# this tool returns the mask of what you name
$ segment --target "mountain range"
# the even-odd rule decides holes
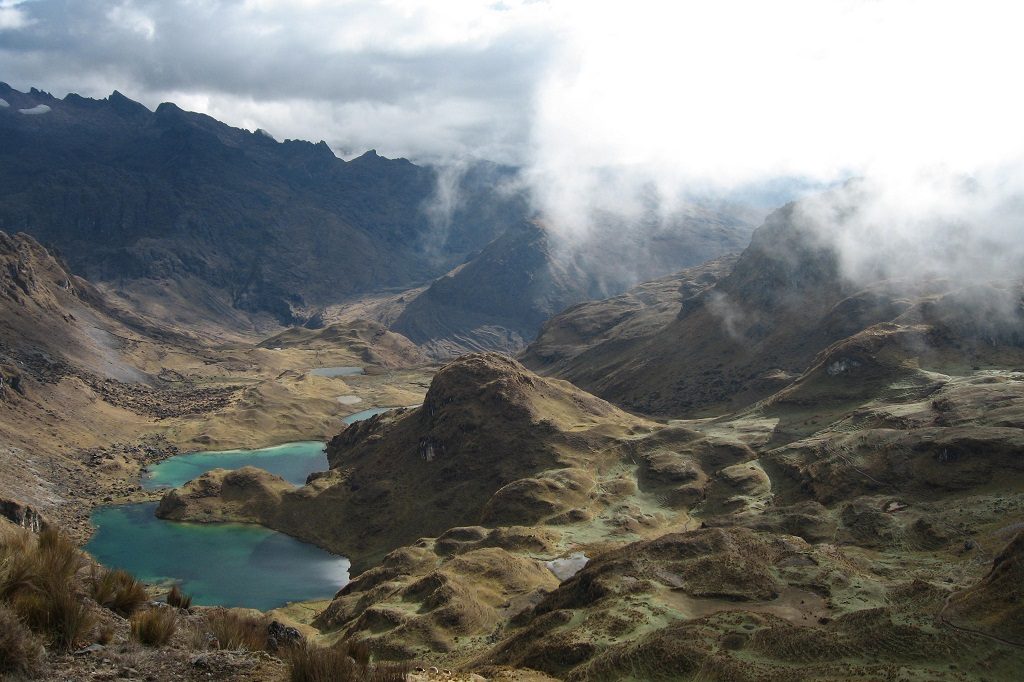
[[[117,92],[102,101],[71,94],[60,100],[34,88],[26,94],[0,83],[0,97],[11,105],[0,110],[0,230],[29,233],[66,259],[73,271],[131,301],[133,306],[199,324],[267,329],[266,324],[318,324],[326,308],[361,296],[410,291],[396,328],[443,357],[472,347],[518,351],[534,337],[542,321],[567,305],[620,291],[644,277],[663,274],[742,247],[751,229],[745,214],[706,210],[676,216],[670,229],[658,228],[653,258],[635,255],[644,268],[602,279],[603,263],[560,250],[545,227],[538,226],[526,192],[516,188],[516,169],[480,161],[465,165],[444,203],[438,183],[452,181],[442,169],[379,156],[373,149],[349,161],[338,158],[324,142],[277,141],[264,131],[245,131],[164,102],[153,111]],[[472,286],[458,272],[462,267],[475,274]],[[523,290],[515,279],[525,277],[533,283]],[[559,272],[576,272],[571,282]]]

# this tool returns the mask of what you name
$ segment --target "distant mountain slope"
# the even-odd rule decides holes
[[[466,351],[497,349],[514,352],[525,346],[547,318],[567,305],[600,295],[593,280],[579,265],[559,259],[552,251],[546,231],[537,225],[525,224],[507,232],[486,247],[479,256],[433,282],[425,291],[409,302],[393,324],[393,328],[438,357],[454,356]]]
[[[748,231],[742,219],[727,214],[693,208],[675,216],[665,224],[610,222],[580,240],[565,244],[558,233],[539,223],[524,223],[510,229],[486,247],[480,255],[437,280],[407,304],[392,326],[436,357],[447,358],[472,350],[500,350],[515,354],[535,338],[545,321],[566,307],[620,293],[642,279],[659,276],[730,253],[736,253],[746,244]]]
[[[608,364],[614,365],[623,353],[659,333],[676,318],[684,301],[712,286],[729,272],[736,261],[736,256],[726,256],[670,275],[637,285],[628,291],[612,298],[585,302],[566,309],[546,322],[537,338],[522,355],[521,359],[527,366],[542,367],[549,374],[563,375],[588,373],[599,376]]]
[[[0,96],[11,105],[0,110],[0,230],[27,232],[60,249],[75,270],[94,282],[112,282],[131,290],[133,281],[154,280],[188,292],[190,285],[213,291],[239,309],[268,312],[285,322],[301,318],[305,310],[340,300],[349,294],[417,284],[448,271],[522,217],[526,209],[521,197],[499,195],[492,190],[511,171],[483,162],[469,168],[460,185],[460,200],[439,229],[423,209],[435,194],[436,172],[401,159],[386,159],[371,151],[347,163],[336,157],[326,145],[293,140],[278,143],[265,134],[240,130],[165,102],[154,113],[116,92],[104,101],[72,95],[60,100],[35,89],[25,94],[0,83]],[[48,107],[44,114],[23,113],[38,106]]]
[[[952,335],[972,339],[963,346],[963,362],[970,363],[982,356],[985,335],[1000,333],[998,309],[1005,302],[1012,311],[1015,287],[1011,282],[980,288],[949,280],[915,282],[883,280],[869,284],[851,282],[840,274],[837,253],[796,217],[798,206],[793,203],[771,214],[728,274],[707,287],[687,290],[676,315],[651,317],[657,328],[631,334],[629,326],[605,328],[587,322],[586,318],[614,317],[624,301],[615,298],[567,311],[552,320],[522,358],[529,368],[563,378],[611,402],[645,414],[675,416],[716,413],[749,405],[787,386],[834,343],[882,323],[912,324],[924,322],[941,326],[942,321],[930,318],[940,310],[961,318],[971,306],[991,314],[989,322],[978,321],[977,328],[955,330]],[[581,331],[567,342],[558,340],[573,328]]]

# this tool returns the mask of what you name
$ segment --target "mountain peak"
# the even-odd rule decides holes
[[[115,89],[107,99],[108,102],[115,111],[123,115],[148,115],[152,112],[142,104],[127,97]]]

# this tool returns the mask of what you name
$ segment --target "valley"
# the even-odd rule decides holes
[[[0,258],[0,607],[27,639],[46,643],[35,673],[55,679],[293,679],[305,656],[406,679],[581,680],[1015,680],[1024,675],[1024,294],[1020,277],[851,277],[836,246],[820,236],[859,217],[857,204],[823,224],[809,223],[806,200],[775,209],[754,229],[728,212],[691,206],[659,226],[643,271],[609,282],[604,260],[566,254],[544,221],[522,214],[524,198],[487,192],[509,170],[484,164],[466,178],[475,193],[438,252],[427,249],[424,210],[434,170],[368,153],[345,162],[320,145],[274,140],[163,104],[154,113],[116,93],[104,101],[3,88],[0,92],[19,111],[46,101],[49,112],[28,120],[0,110],[5,178]],[[84,189],[118,169],[149,188],[144,212],[140,193],[96,202]],[[139,631],[147,619],[168,619],[171,635],[153,645]],[[57,202],[42,202],[57,163],[68,162]],[[74,632],[50,615],[61,605],[82,617]],[[607,224],[608,254],[631,236]],[[165,196],[179,192],[193,203],[171,210]],[[153,236],[157,219],[183,227]],[[248,241],[229,254],[224,247],[241,233]]]

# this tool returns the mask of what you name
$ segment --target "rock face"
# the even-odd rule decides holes
[[[16,525],[30,530],[37,533],[51,526],[44,516],[37,510],[16,500],[10,499],[0,499],[0,515]]]

